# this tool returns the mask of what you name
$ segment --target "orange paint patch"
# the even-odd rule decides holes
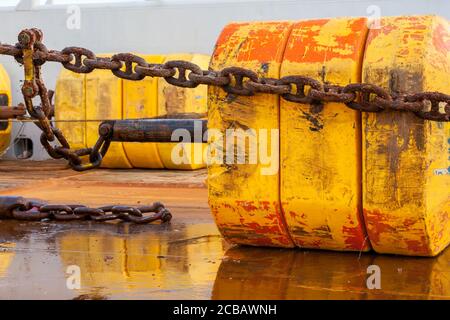
[[[395,230],[392,226],[388,224],[389,219],[383,214],[378,210],[371,211],[364,209],[364,215],[366,223],[367,231],[370,241],[375,244],[379,243],[381,235],[386,232],[391,234]]]
[[[241,201],[237,200],[236,203],[236,205],[244,209],[245,211],[250,212],[258,210],[258,207],[254,205],[254,201]]]
[[[267,22],[258,24],[254,29],[249,29],[248,33],[242,34],[243,26],[249,26],[249,23],[237,24],[231,24],[226,27],[221,34],[216,44],[214,53],[214,57],[217,58],[223,55],[230,55],[227,51],[231,48],[239,48],[239,50],[234,54],[238,62],[251,61],[257,61],[262,63],[280,60],[279,59],[284,49],[287,36],[291,29],[292,24],[289,22]]]
[[[280,232],[280,230],[278,226],[263,226],[255,222],[251,222],[253,223],[246,223],[245,226],[255,231],[255,233],[260,234],[279,234]]]
[[[287,47],[284,55],[284,59],[293,62],[308,62],[312,63],[317,62],[321,63],[336,58],[347,59],[357,59],[359,54],[358,50],[354,50],[351,46],[358,47],[365,37],[361,37],[361,33],[366,31],[366,18],[361,18],[349,22],[348,27],[348,33],[340,35],[336,35],[331,42],[325,43],[320,43],[320,36],[321,30],[330,20],[326,19],[302,21],[294,25],[288,44],[289,43],[295,44],[295,50],[290,50],[289,46]]]
[[[380,29],[371,29],[369,33],[368,34],[366,42],[366,47],[368,47],[374,39],[376,39],[379,35],[383,34],[384,35],[388,35],[393,31],[397,29],[397,27],[393,24],[387,24],[383,22]]]
[[[213,56],[213,58],[217,58],[223,54],[225,49],[227,48],[226,45],[230,41],[231,41],[233,35],[238,31],[241,26],[245,26],[250,24],[248,23],[231,23],[233,24],[228,24],[222,31],[217,40],[214,51]]]
[[[343,226],[342,231],[346,237],[345,240],[346,247],[349,249],[360,250],[362,250],[367,247],[366,235],[365,234],[359,225],[353,227],[349,227]]]
[[[408,248],[411,252],[423,254],[428,254],[429,252],[429,248],[427,247],[427,243],[425,238],[426,237],[422,236],[420,241],[418,240],[405,240],[406,243]]]
[[[443,54],[443,55],[447,55],[449,53],[450,49],[450,36],[448,30],[441,24],[439,24],[433,33],[432,38],[433,45],[437,51]]]

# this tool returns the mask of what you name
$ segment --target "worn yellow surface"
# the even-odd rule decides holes
[[[114,76],[110,70],[96,70],[86,75],[86,119],[95,120],[122,119],[123,115],[122,104],[122,90],[123,80]],[[102,163],[102,167],[113,168],[131,168],[132,166],[128,160],[122,143],[118,142],[113,142],[110,147]],[[88,122],[86,126],[87,144],[92,147],[98,139],[98,129],[100,122]],[[112,55],[97,55],[103,57]]]
[[[368,232],[372,245],[377,252],[425,256],[433,256],[442,251],[450,242],[450,202],[449,148],[450,126],[448,122],[444,123],[422,120],[410,113],[386,112],[378,114],[365,114],[363,118],[363,156],[364,170],[363,183],[364,195],[363,204]],[[367,41],[363,70],[363,81],[374,83],[382,86],[392,92],[406,92],[439,91],[450,94],[450,36],[448,22],[434,16],[407,17],[382,18],[380,30],[370,30]]]
[[[78,149],[87,147],[86,140],[86,75],[72,72],[63,68],[57,80],[55,92],[55,113],[56,125],[63,133],[72,148]],[[71,121],[69,122],[62,122],[64,121]]]
[[[193,89],[177,87],[170,85],[163,79],[159,79],[158,84],[158,116],[169,115],[177,113],[206,113],[207,109],[207,86],[201,85]],[[172,169],[191,170],[205,167],[203,156],[206,144],[197,143],[181,144],[177,147],[177,143],[161,143],[157,145],[160,158],[165,168]],[[198,54],[171,54],[166,56],[165,61],[176,60],[182,60],[189,61],[198,65],[204,70],[208,68],[210,57],[206,55]],[[172,153],[178,151],[183,160],[179,163],[173,162]]]
[[[370,250],[370,245],[366,238],[361,206],[361,138],[360,113],[338,103],[327,103],[323,105],[308,105],[290,102],[281,99],[280,109],[281,183],[281,200],[284,214],[293,240],[299,247],[339,250]],[[341,18],[301,21],[294,25],[285,50],[280,76],[302,75],[314,78],[320,81],[343,86],[352,83],[360,81],[361,62],[367,30],[366,18]]]
[[[161,277],[162,260],[157,257],[164,255],[163,249],[158,241],[147,242],[144,237],[138,237],[130,241],[125,237],[112,236],[106,233],[100,233],[87,236],[75,233],[65,237],[60,240],[61,252],[61,258],[64,264],[68,266],[73,265],[78,265],[84,274],[83,281],[83,285],[96,287],[110,285],[116,290],[128,290],[134,288],[138,285],[143,286],[152,278]],[[70,252],[88,252],[88,254],[77,255]],[[116,253],[111,257],[111,252]]]
[[[140,81],[135,81],[123,80],[123,119],[135,119],[156,117],[158,114],[158,79],[151,77],[147,77]],[[146,143],[128,142],[123,144],[127,157],[132,166],[138,168],[164,168],[163,164],[159,156],[156,143]],[[149,63],[162,63],[165,57],[158,55],[140,55]]]
[[[293,243],[288,232],[281,209],[279,182],[279,171],[272,172],[264,171],[268,166],[262,164],[255,148],[250,149],[247,144],[244,150],[246,164],[237,164],[236,157],[229,163],[220,160],[216,163],[210,164],[208,173],[209,203],[217,224],[223,236],[233,243],[256,245],[292,247]],[[231,66],[245,67],[257,71],[260,76],[278,78],[285,45],[292,27],[292,22],[256,22],[252,23],[233,23],[226,26],[218,38],[210,66],[215,71]],[[279,98],[273,95],[259,94],[252,97],[237,96],[225,93],[221,88],[210,87],[208,99],[208,129],[219,130],[224,136],[227,129],[254,129],[255,133],[249,135],[257,138],[262,135],[260,129],[268,130],[268,139],[263,144],[270,152],[272,143],[278,143],[278,137],[272,140],[271,133],[279,128]],[[231,152],[230,147],[224,150],[224,144],[219,137],[214,138],[209,135],[212,149],[217,151],[216,156],[220,154],[220,150]],[[256,157],[256,161],[248,162]],[[279,160],[277,154],[275,160]]]
[[[0,94],[2,95],[6,95],[8,98],[9,105],[11,105],[12,98],[11,95],[11,85],[9,76],[3,66],[0,63]],[[11,133],[11,123],[9,122],[5,130],[0,130],[0,154],[2,154],[8,147],[10,143]]]

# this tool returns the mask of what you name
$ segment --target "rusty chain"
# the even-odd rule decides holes
[[[62,205],[46,204],[42,202],[29,200],[22,197],[10,196],[12,197],[0,197],[0,219],[12,219],[26,221],[63,221],[90,220],[98,222],[117,220],[139,224],[147,224],[159,220],[164,223],[169,222],[172,218],[172,214],[162,203],[156,202],[150,205],[134,207],[128,206],[106,206],[95,208],[79,205]],[[143,215],[146,213],[154,213],[151,215]]]
[[[230,95],[251,96],[260,93],[280,95],[284,99],[291,102],[307,104],[321,104],[325,102],[335,102],[344,104],[351,109],[363,112],[380,112],[389,110],[396,111],[412,112],[422,119],[443,122],[450,122],[450,95],[437,92],[427,92],[408,94],[390,93],[378,85],[363,83],[353,83],[343,86],[324,83],[309,77],[294,75],[275,79],[261,77],[254,71],[239,67],[228,67],[219,71],[203,70],[197,65],[191,62],[176,60],[158,64],[147,63],[142,57],[129,53],[114,54],[111,58],[98,57],[89,49],[78,47],[67,47],[61,51],[49,50],[42,44],[42,32],[37,29],[25,29],[18,35],[19,43],[15,45],[0,44],[0,54],[13,56],[17,61],[25,66],[25,80],[22,90],[30,117],[38,120],[36,124],[43,132],[40,140],[52,158],[66,158],[74,170],[82,171],[98,167],[107,151],[110,143],[109,136],[110,132],[107,127],[100,128],[100,137],[94,147],[73,151],[61,132],[51,124],[49,118],[51,110],[48,94],[41,78],[40,67],[47,61],[60,63],[67,69],[76,73],[89,73],[97,69],[111,70],[114,75],[123,79],[137,81],[149,77],[162,77],[171,85],[187,88],[194,88],[200,85],[218,86]],[[30,100],[39,94],[42,105],[34,108]],[[50,142],[58,140],[60,146],[52,147]],[[83,164],[82,157],[89,156],[89,162]]]

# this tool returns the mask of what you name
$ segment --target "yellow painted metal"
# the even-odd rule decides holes
[[[158,116],[169,115],[177,113],[207,113],[207,86],[201,85],[193,89],[189,89],[172,86],[163,79],[159,79],[158,86]],[[171,169],[192,170],[206,167],[203,157],[204,152],[207,147],[206,144],[196,143],[177,144],[175,143],[162,143],[157,145],[160,158],[165,168]],[[206,55],[196,54],[172,54],[166,56],[165,61],[174,60],[183,60],[192,62],[198,65],[203,69],[207,69],[209,63],[210,57]],[[172,153],[178,152],[183,161],[181,163],[174,162]]]
[[[123,119],[134,119],[156,117],[158,114],[158,80],[155,78],[147,77],[140,81],[135,81],[123,80]],[[129,161],[133,167],[140,168],[164,168],[163,164],[159,157],[157,145],[154,143],[122,143]],[[140,55],[149,63],[162,63],[165,57],[158,55]]]
[[[366,224],[372,245],[377,252],[426,256],[434,256],[441,252],[450,242],[450,199],[449,150],[450,124],[422,120],[410,113],[384,112],[379,114],[363,114],[363,158],[364,172],[363,181],[364,197],[363,201]],[[370,30],[367,41],[363,69],[363,81],[377,84],[394,92],[439,91],[450,94],[450,34],[448,21],[434,16],[415,16],[413,17],[391,17],[381,19],[381,29]]]
[[[361,126],[360,113],[350,109],[340,103],[326,103],[322,105],[309,105],[290,102],[282,99],[280,107],[281,185],[281,201],[287,224],[293,240],[299,247],[338,250],[369,250],[370,246],[367,240],[361,208]],[[360,81],[361,63],[367,31],[367,22],[365,18],[340,18],[300,21],[294,25],[285,50],[280,76],[303,75],[314,78],[322,82],[344,85]]]
[[[85,74],[78,74],[65,69],[63,69],[60,73],[56,83],[55,94],[55,119],[57,120],[56,125],[63,133],[72,148],[83,148],[87,147],[86,140],[86,89],[85,91],[86,78]]]
[[[231,154],[233,160],[229,163],[220,157],[208,166],[209,203],[219,229],[224,237],[232,243],[255,245],[292,247],[293,243],[289,235],[281,209],[279,182],[279,170],[269,170],[270,165],[262,162],[255,148],[251,150],[248,146],[241,148],[245,156],[245,164],[237,164],[236,158],[231,153],[231,147],[227,147],[225,151]],[[233,23],[226,26],[218,38],[210,66],[215,71],[231,66],[245,67],[257,71],[260,76],[278,78],[284,50],[292,26],[292,22],[256,22],[252,23]],[[249,136],[263,138],[263,129],[267,136],[257,145],[270,151],[273,143],[278,148],[278,136],[272,137],[273,133],[277,134],[279,127],[279,96],[260,94],[250,97],[228,95],[221,88],[210,87],[208,101],[208,128],[225,135],[227,129],[256,130]],[[224,144],[217,133],[216,138],[209,134],[211,153],[217,152],[217,157],[224,148]],[[278,163],[279,153],[275,152],[274,161]]]
[[[8,105],[11,105],[12,96],[11,95],[11,86],[10,79],[4,67],[0,63],[0,95],[6,95],[8,101]],[[2,154],[8,147],[10,143],[11,133],[11,129],[12,127],[11,122],[8,122],[4,129],[0,130],[0,154]]]
[[[116,119],[122,119],[123,115],[122,104],[122,92],[123,80],[115,76],[108,70],[96,70],[86,75],[86,118],[90,120],[99,120],[98,122],[94,121],[87,122],[86,129],[86,141],[89,146],[93,146],[98,138],[98,128],[101,120]],[[127,157],[122,143],[118,142],[112,142],[107,154],[103,160],[102,167],[111,168],[133,168]],[[101,57],[112,56],[103,54],[105,55],[97,55]]]

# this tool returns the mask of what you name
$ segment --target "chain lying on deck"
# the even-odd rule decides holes
[[[35,221],[50,220],[61,221],[90,220],[100,222],[114,220],[120,220],[137,224],[147,224],[159,220],[164,223],[168,222],[172,219],[172,215],[169,210],[165,208],[163,204],[156,202],[151,205],[134,207],[124,206],[105,206],[97,208],[92,208],[81,205],[51,205],[40,202],[28,200],[22,197],[0,197],[0,219],[11,219],[27,221]],[[144,216],[145,213],[155,213],[152,215]]]
[[[0,54],[13,56],[17,61],[25,66],[25,80],[22,90],[27,108],[32,118],[39,120],[37,124],[42,131],[41,141],[52,158],[66,158],[74,170],[82,171],[98,167],[107,151],[110,143],[108,126],[101,128],[99,139],[94,147],[73,151],[61,132],[50,123],[49,116],[51,110],[46,88],[41,79],[40,66],[49,61],[61,63],[66,69],[78,73],[89,73],[96,69],[110,69],[114,75],[123,79],[137,81],[149,77],[162,77],[170,84],[186,88],[194,88],[201,84],[220,87],[229,94],[241,96],[250,96],[260,93],[280,95],[284,99],[291,102],[321,105],[325,102],[336,102],[343,103],[349,108],[363,112],[381,112],[387,110],[412,112],[422,119],[445,122],[450,121],[450,95],[437,92],[426,92],[409,94],[401,93],[390,93],[378,85],[363,83],[354,83],[344,86],[322,83],[312,78],[299,75],[286,76],[278,79],[260,77],[254,71],[238,67],[228,67],[220,71],[202,70],[198,65],[185,61],[169,61],[163,64],[149,64],[142,57],[129,53],[120,53],[108,58],[98,57],[90,50],[78,47],[67,47],[61,51],[49,50],[42,43],[42,32],[37,29],[25,29],[19,35],[19,43],[15,45],[0,44]],[[39,94],[42,102],[41,107],[33,107],[30,100]],[[49,144],[57,138],[61,146],[53,147]],[[89,156],[89,163],[82,163],[82,156]]]

